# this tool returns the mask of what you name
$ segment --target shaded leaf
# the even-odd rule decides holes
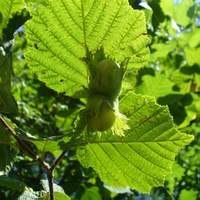
[[[12,148],[12,139],[14,138],[11,138],[10,134],[0,122],[0,125],[0,158],[0,169],[1,173],[5,174],[9,172],[13,166],[13,162],[15,159],[17,153],[16,149]]]
[[[0,23],[0,44],[3,38],[2,32],[4,28],[6,28],[7,25],[9,21],[13,16],[15,14],[19,11],[20,11],[24,8],[25,4],[24,6],[24,1],[22,0],[1,0],[0,3],[0,12],[2,20],[1,18]]]
[[[17,111],[17,105],[13,98],[11,94],[11,60],[12,62],[11,57],[7,56],[3,56],[0,51],[0,113],[13,113]]]
[[[90,200],[94,199],[97,200],[101,200],[102,198],[100,194],[99,188],[94,186],[93,187],[87,188],[85,192],[83,194],[80,199],[83,200]]]
[[[26,186],[27,185],[23,182],[17,179],[6,176],[2,175],[4,176],[0,176],[0,186],[3,186],[9,188],[13,190],[23,190]]]

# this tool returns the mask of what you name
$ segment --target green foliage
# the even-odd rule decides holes
[[[14,15],[18,12],[22,10],[25,6],[24,2],[21,0],[4,0],[6,1],[1,0],[0,3],[0,43],[2,43],[3,39],[3,33],[2,35],[3,30],[7,27],[8,24],[10,19],[13,18]]]
[[[26,184],[16,179],[11,178],[7,176],[3,176],[5,175],[1,176],[0,177],[0,186],[2,186],[15,190],[24,190],[26,186]]]
[[[0,126],[0,153],[1,151],[0,158],[0,175],[5,174],[6,174],[12,169],[13,165],[13,163],[15,159],[17,152],[16,148],[14,148],[14,142],[13,140],[6,129],[4,127],[1,123]]]
[[[80,2],[56,1],[48,1],[48,7],[40,5],[31,11],[32,19],[25,25],[26,35],[29,45],[29,47],[25,57],[34,72],[38,74],[39,79],[45,82],[47,86],[59,92],[65,92],[69,95],[73,95],[74,93],[87,86],[87,69],[83,59],[86,55],[88,50],[93,53],[103,46],[106,55],[120,63],[124,61],[128,57],[130,57],[129,64],[131,69],[139,69],[147,63],[149,51],[146,47],[149,41],[146,32],[143,12],[133,9],[128,5],[126,0],[116,1],[89,1]],[[45,32],[49,34],[42,34]]]
[[[126,0],[109,0],[60,1],[26,0],[26,9],[23,1],[0,0],[0,37],[1,49],[0,82],[0,112],[7,115],[14,123],[8,122],[19,138],[29,146],[42,159],[50,164],[65,150],[67,151],[54,173],[55,178],[54,191],[56,199],[90,199],[125,199],[129,198],[148,199],[190,199],[200,199],[199,175],[200,171],[199,150],[200,105],[199,101],[200,81],[199,52],[200,41],[199,36],[200,5],[192,0],[184,0],[174,5],[174,1],[162,1],[148,0],[152,10],[133,10]],[[4,127],[0,124],[0,162],[0,195],[2,199],[50,199],[48,182],[43,180],[46,177],[42,168],[37,161],[30,159],[23,150],[16,154],[18,147],[17,142]],[[122,91],[120,79],[120,89],[116,91],[113,99],[106,98],[106,105],[110,106],[112,113],[128,118],[126,127],[120,137],[110,127],[103,131],[89,130],[88,119],[84,113],[88,105],[88,95],[91,91],[90,81],[92,68],[102,59],[108,59],[118,63],[122,70],[118,75],[122,76]],[[99,113],[100,107],[92,102],[92,108],[97,117]],[[151,55],[149,60],[147,31],[152,42],[150,45]],[[130,1],[131,5],[141,9],[137,1]],[[42,82],[38,81],[27,67],[27,63],[30,68]],[[25,31],[20,27],[26,20]],[[12,96],[13,94],[18,106],[18,114],[15,102]],[[102,115],[99,119],[104,122],[106,118]],[[115,126],[115,130],[120,130],[122,126]],[[104,87],[103,92],[104,100],[108,92],[104,93]],[[29,20],[29,11],[32,18]],[[13,35],[18,28],[17,34]],[[14,43],[9,40],[14,39]]]
[[[171,165],[177,152],[182,147],[193,139],[190,135],[180,134],[173,126],[172,120],[166,107],[162,107],[156,104],[153,98],[145,97],[132,93],[128,93],[120,102],[120,108],[122,113],[126,114],[129,120],[130,129],[124,133],[125,137],[117,137],[109,133],[100,137],[101,138],[95,137],[94,139],[86,138],[88,144],[84,147],[78,149],[78,160],[86,167],[92,167],[100,174],[100,178],[109,185],[120,188],[128,186],[142,192],[149,192],[153,186],[154,187],[162,185],[165,177],[170,171]]]
[[[164,13],[165,14],[169,16],[174,20],[176,21],[176,23],[184,27],[185,27],[191,22],[191,18],[194,17],[194,1],[192,0],[183,0],[181,3],[174,5],[174,1],[172,0],[167,1],[165,0],[161,0],[161,1],[160,5]]]
[[[1,54],[3,52],[0,52],[0,111],[2,113],[13,113],[17,111],[17,106],[11,94],[11,69],[12,71],[11,64],[11,58],[10,58],[7,56]]]

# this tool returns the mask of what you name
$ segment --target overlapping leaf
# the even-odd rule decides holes
[[[173,88],[175,84],[170,80],[166,77],[158,73],[155,73],[155,76],[147,75],[143,76],[142,79],[142,84],[136,87],[135,90],[138,93],[147,95],[152,96],[153,96],[156,98],[162,97],[167,95],[170,94],[176,94],[176,92],[171,88]]]
[[[13,113],[17,111],[17,105],[13,98],[11,94],[11,75],[12,71],[11,66],[11,58],[8,56],[3,56],[0,51],[0,112],[3,113]]]
[[[13,15],[19,11],[24,8],[24,4],[23,0],[1,0],[0,3],[0,43],[1,41],[3,36],[2,33],[3,29],[6,28],[7,24],[8,24],[9,20],[10,19],[14,16]]]
[[[49,0],[46,7],[41,5],[32,10],[32,18],[25,26],[26,35],[29,45],[29,49],[26,54],[26,58],[32,70],[38,74],[39,79],[46,83],[47,86],[59,92],[66,92],[71,95],[78,91],[83,87],[87,86],[87,68],[82,59],[86,56],[86,50],[94,52],[99,48],[103,46],[106,55],[121,63],[125,58],[130,57],[129,65],[130,69],[138,69],[145,65],[148,59],[149,50],[146,47],[149,41],[146,35],[146,30],[144,16],[143,12],[134,10],[129,6],[127,0],[86,0],[82,1],[78,0],[73,1],[63,0]]]
[[[161,1],[160,5],[163,11],[166,15],[168,15],[173,18],[176,22],[184,27],[186,27],[191,21],[191,20],[194,16],[194,1],[192,0],[182,0],[181,2],[174,4],[176,3],[172,0],[167,1],[165,0],[161,0]]]
[[[6,174],[12,169],[13,165],[13,161],[15,160],[17,152],[15,149],[11,148],[12,140],[12,139],[8,132],[2,124],[0,122],[0,153],[1,151],[0,158],[0,170],[1,174]]]
[[[175,129],[167,107],[156,104],[154,98],[134,94],[130,92],[120,101],[121,111],[124,114],[129,118],[129,122],[130,130],[126,132],[124,137],[120,137],[116,136],[111,133],[104,134],[99,138],[98,136],[94,138],[86,138],[87,145],[82,147],[78,148],[77,152],[78,158],[84,167],[92,167],[98,172],[102,180],[109,185],[116,187],[124,187],[128,186],[134,189],[136,189],[142,192],[149,192],[152,187],[156,187],[162,185],[164,181],[164,177],[171,171],[171,167],[175,157],[180,149],[191,142],[193,138],[191,135],[182,134]]]

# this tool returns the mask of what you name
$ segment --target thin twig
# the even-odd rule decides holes
[[[44,161],[29,147],[18,135],[9,125],[3,118],[0,114],[0,121],[4,126],[7,131],[16,139],[19,145],[23,152],[24,152],[28,155],[33,159],[39,162],[41,165],[45,170],[49,170],[49,168],[50,168],[48,164]]]
[[[54,161],[52,165],[50,166],[43,160],[28,146],[26,142],[23,141],[18,135],[9,125],[3,118],[0,114],[0,121],[8,132],[16,139],[20,147],[24,153],[25,153],[33,159],[39,162],[42,167],[46,173],[47,175],[49,186],[50,200],[54,200],[55,199],[54,194],[54,189],[53,185],[54,181],[54,170],[58,164],[64,156],[67,151],[63,151],[58,158]]]
[[[16,139],[18,143],[21,150],[33,159],[39,162],[42,167],[47,174],[48,177],[49,187],[50,196],[50,200],[54,200],[53,180],[53,170],[51,170],[51,167],[36,154],[23,140],[18,135],[9,125],[3,118],[0,114],[0,121],[8,132]],[[54,166],[56,164],[55,162]],[[55,166],[54,167],[55,169]]]
[[[60,155],[53,163],[50,168],[52,171],[53,171],[58,164],[62,159],[66,153],[68,151],[64,150]]]
[[[55,160],[51,166],[50,166],[43,160],[28,146],[26,142],[18,136],[18,135],[9,125],[3,118],[0,114],[0,121],[8,132],[16,139],[20,147],[24,153],[25,153],[33,159],[39,162],[42,167],[46,173],[48,178],[49,188],[50,200],[54,200],[55,199],[54,194],[54,189],[53,185],[54,181],[54,170],[64,156],[67,151],[65,150],[61,153],[59,157]]]

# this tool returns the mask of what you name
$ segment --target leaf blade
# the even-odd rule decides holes
[[[146,27],[143,12],[134,10],[129,6],[127,0],[97,1],[91,1],[87,0],[83,1],[57,1],[49,0],[47,6],[40,5],[35,9],[32,10],[32,18],[25,26],[26,35],[29,46],[25,56],[31,69],[37,74],[39,79],[47,84],[47,86],[59,92],[67,92],[70,96],[87,86],[88,82],[87,66],[82,59],[86,57],[88,49],[93,53],[103,46],[106,55],[114,59],[118,62],[122,62],[129,56],[129,70],[136,70],[144,66],[148,62],[149,52],[147,46],[149,40],[146,34]],[[112,7],[112,12],[109,11]]]
[[[77,153],[78,159],[85,168],[92,167],[98,172],[101,179],[109,185],[116,187],[124,187],[128,186],[134,189],[136,189],[142,192],[149,192],[152,187],[156,187],[162,185],[164,182],[164,177],[171,171],[171,167],[175,157],[180,149],[189,143],[193,138],[192,136],[179,133],[175,128],[172,122],[172,119],[167,108],[156,104],[154,98],[144,97],[129,92],[121,101],[122,113],[125,113],[130,119],[129,125],[131,129],[126,133],[124,137],[113,136],[110,132],[100,138],[97,137],[94,139],[87,138],[87,145],[78,148]],[[143,109],[146,110],[146,116],[141,118],[141,113],[143,113]],[[133,117],[130,116],[134,113]]]

